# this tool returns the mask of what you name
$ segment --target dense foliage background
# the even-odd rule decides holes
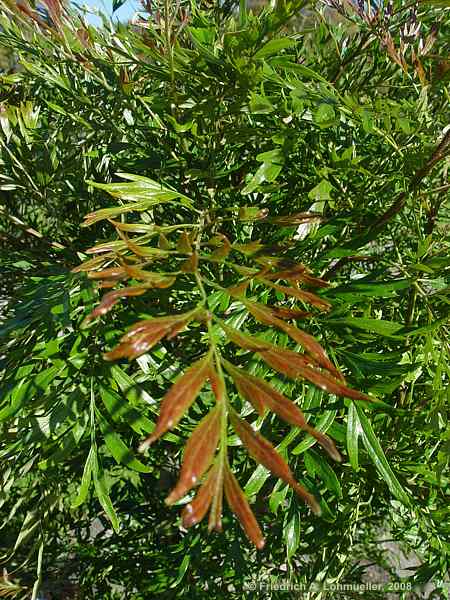
[[[386,556],[382,540],[392,539],[418,559],[401,582],[412,589],[397,596],[420,597],[420,586],[429,582],[437,598],[446,597],[450,557],[449,522],[449,283],[450,11],[447,2],[387,3],[378,13],[366,3],[282,1],[256,15],[228,1],[222,7],[207,2],[151,3],[135,25],[88,26],[83,18],[48,0],[45,10],[3,0],[0,4],[0,218],[2,318],[0,356],[1,555],[5,570],[0,596],[36,599],[40,589],[61,598],[245,597],[250,578],[289,580],[306,586],[305,597],[330,598],[326,585],[361,582],[371,561],[390,572],[390,588],[362,592],[366,598],[383,598],[399,578]],[[328,314],[315,314],[301,325],[319,340],[353,387],[373,395],[375,402],[355,402],[323,392],[306,381],[291,383],[251,357],[241,357],[253,371],[296,400],[313,425],[333,438],[345,461],[331,463],[312,437],[270,415],[254,422],[288,460],[295,477],[321,499],[322,517],[314,517],[287,486],[249,458],[236,436],[230,437],[234,470],[266,535],[265,549],[258,552],[249,543],[231,512],[225,509],[223,534],[208,534],[205,526],[181,529],[177,509],[164,506],[164,498],[176,482],[183,445],[211,399],[206,389],[177,428],[138,459],[135,450],[144,436],[153,430],[160,401],[178,374],[193,362],[203,341],[194,327],[131,362],[106,363],[101,354],[112,348],[130,325],[157,310],[177,312],[198,293],[191,282],[120,302],[111,313],[85,329],[80,325],[100,299],[93,280],[71,270],[89,257],[88,248],[117,237],[107,220],[80,227],[86,213],[120,204],[94,183],[123,182],[118,172],[146,176],[190,198],[197,210],[211,210],[232,242],[264,241],[266,258],[283,252],[332,284],[321,295],[334,306]],[[235,328],[252,333],[262,331],[239,302],[211,287],[208,306]],[[140,211],[136,222],[179,225],[177,214]],[[291,307],[290,300],[261,286],[252,289],[252,297],[265,305],[272,298]],[[236,282],[220,264],[210,274],[223,287]],[[289,337],[265,327],[265,338],[286,346]],[[318,218],[304,222],[285,216],[312,211]],[[254,413],[234,395],[235,406],[251,421]],[[286,591],[271,591],[270,598],[285,597]]]

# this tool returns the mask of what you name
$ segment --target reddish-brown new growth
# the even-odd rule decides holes
[[[193,432],[190,437],[186,445],[182,466],[178,483],[167,498],[166,503],[171,504],[183,497],[199,480],[212,463],[217,447],[220,431],[220,409],[216,406],[205,416]]]
[[[240,487],[227,463],[224,470],[224,488],[227,501],[232,511],[238,518],[248,537],[258,549],[263,549],[265,542],[261,530],[251,509],[244,493]]]
[[[186,411],[194,401],[207,379],[209,371],[211,367],[211,355],[209,352],[206,356],[197,361],[189,368],[185,372],[172,386],[164,397],[161,404],[159,418],[154,431],[150,437],[141,444],[140,451],[144,449],[169,430],[176,426]]]
[[[260,434],[254,431],[248,423],[239,417],[235,411],[230,411],[230,420],[236,432],[243,443],[257,462],[263,465],[276,476],[283,480],[295,490],[317,515],[321,515],[321,510],[319,505],[313,495],[308,492],[305,488],[296,482],[288,465],[278,453],[270,442]]]
[[[262,415],[266,408],[275,413],[286,422],[294,426],[299,427],[314,437],[334,460],[340,461],[341,457],[334,443],[331,439],[308,424],[302,412],[294,403],[263,380],[235,367],[225,360],[224,365],[231,376],[240,394],[252,404],[257,412]]]
[[[91,247],[86,253],[98,255],[75,268],[74,272],[83,271],[102,288],[112,288],[128,279],[132,285],[105,293],[99,304],[85,319],[87,323],[108,312],[122,298],[140,296],[153,288],[168,288],[180,281],[190,280],[195,287],[190,311],[179,314],[140,320],[125,333],[116,347],[104,355],[106,360],[134,359],[149,351],[163,339],[169,340],[180,333],[194,320],[208,326],[202,330],[210,348],[203,357],[187,368],[166,393],[161,402],[159,417],[153,432],[140,446],[141,452],[177,425],[209,379],[215,402],[192,432],[186,444],[178,481],[166,499],[168,505],[179,501],[198,485],[195,496],[182,510],[183,527],[190,527],[201,521],[209,511],[208,529],[220,531],[222,527],[222,507],[224,495],[232,512],[237,516],[246,534],[259,550],[264,546],[263,535],[244,493],[231,470],[227,453],[229,422],[254,459],[291,487],[317,515],[321,508],[315,497],[296,481],[288,464],[269,441],[238,415],[228,400],[223,367],[240,395],[251,403],[260,416],[269,410],[292,426],[300,428],[313,437],[334,460],[342,460],[335,444],[328,436],[309,425],[299,407],[267,382],[230,363],[221,356],[220,341],[212,324],[219,323],[227,340],[249,352],[256,354],[273,369],[294,380],[301,378],[330,393],[358,400],[370,400],[369,396],[348,387],[341,372],[330,360],[321,344],[311,335],[288,321],[303,319],[331,308],[330,303],[318,294],[299,287],[326,288],[329,282],[313,275],[305,265],[293,261],[284,254],[288,244],[267,247],[259,240],[234,244],[214,226],[214,216],[202,212],[200,220],[180,226],[151,223],[129,223],[112,220],[127,213],[145,211],[162,201],[167,202],[181,196],[176,191],[160,188],[155,182],[138,177],[138,198],[128,191],[127,183],[99,185],[113,195],[133,203],[96,211],[87,216],[85,225],[108,219],[116,229],[119,239]],[[302,353],[273,344],[228,325],[218,318],[208,301],[208,287],[218,288],[239,301],[258,323],[281,330],[302,347]],[[320,219],[318,215],[307,213],[271,217],[254,207],[242,207],[239,218],[288,226]],[[290,306],[270,306],[246,298],[248,290],[260,285],[288,296]],[[238,280],[230,280],[227,289],[202,276],[207,267],[209,277],[217,271],[238,274]],[[174,296],[179,305],[185,305],[188,289],[184,284]],[[154,264],[161,259],[168,259],[166,268],[174,272],[158,271]],[[235,254],[247,261],[253,261],[253,267],[237,263]]]

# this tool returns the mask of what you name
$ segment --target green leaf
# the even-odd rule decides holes
[[[397,332],[403,329],[403,325],[390,321],[376,319],[357,317],[347,317],[349,318],[335,319],[331,318],[326,320],[326,323],[332,326],[345,326],[371,332],[388,337],[394,337]]]
[[[144,433],[151,433],[155,426],[153,422],[142,414],[138,409],[130,404],[123,395],[113,390],[102,385],[100,388],[100,396],[108,412],[113,420],[117,422],[121,422],[125,423],[140,435]],[[119,373],[116,369],[114,377],[118,377],[118,381],[122,385],[127,381],[124,377],[125,373],[117,374]],[[130,388],[128,388],[127,392],[130,392]]]
[[[278,54],[282,49],[293,47],[297,44],[297,40],[288,37],[273,39],[269,41],[253,55],[255,59],[261,59],[271,55]]]
[[[98,462],[96,451],[92,462],[92,474],[94,482],[94,485],[98,499],[112,525],[116,534],[119,530],[120,523],[116,512],[112,504],[106,484],[103,472]]]
[[[305,466],[310,474],[313,476],[315,474],[323,481],[327,488],[339,498],[342,498],[342,489],[335,473],[322,456],[313,450],[308,450],[305,454]]]
[[[315,429],[323,433],[326,433],[333,423],[337,413],[334,409],[333,411],[325,411],[315,425],[314,424]],[[304,452],[317,443],[317,439],[309,434],[308,433],[303,441],[301,442],[291,450],[291,454],[296,455],[300,454]]]
[[[260,95],[252,92],[249,104],[249,108],[252,114],[268,114],[274,112],[275,108],[269,99],[265,96]]]
[[[325,296],[341,298],[351,302],[366,301],[366,298],[385,297],[393,297],[397,296],[396,292],[401,290],[408,289],[411,285],[410,280],[398,280],[391,282],[359,282],[337,287],[326,291]]]
[[[256,190],[262,183],[267,182],[273,182],[277,177],[280,173],[282,169],[282,165],[277,164],[269,162],[264,162],[259,168],[250,181],[245,187],[242,191],[242,194],[248,194]]]
[[[359,471],[358,440],[360,434],[361,428],[356,408],[354,403],[350,402],[347,419],[347,447],[350,463],[354,471]]]
[[[288,485],[282,485],[280,480],[276,485],[270,496],[269,503],[269,507],[272,513],[276,514],[281,503],[285,500],[289,487]]]
[[[322,128],[326,128],[331,126],[336,123],[336,114],[334,109],[332,105],[327,103],[321,103],[314,115],[314,122]]]
[[[32,381],[23,379],[14,387],[8,395],[10,399],[10,404],[9,404],[0,410],[0,422],[4,421],[14,416],[25,404],[29,398],[28,392],[32,389]]]
[[[317,202],[323,201],[331,199],[330,192],[334,189],[332,185],[326,179],[322,179],[308,194],[308,196],[312,201]]]
[[[170,585],[170,588],[176,588],[180,584],[184,577],[187,571],[188,567],[190,563],[190,558],[191,558],[189,553],[186,553],[179,567],[177,577],[175,581]]]
[[[79,506],[84,503],[87,497],[92,477],[93,467],[97,459],[97,451],[96,446],[92,445],[89,452],[84,468],[81,483],[78,494],[76,498],[72,503],[72,507],[75,508]]]
[[[378,440],[374,432],[371,424],[361,407],[355,404],[357,414],[361,428],[361,435],[364,445],[376,468],[388,486],[392,494],[405,505],[411,506],[411,500],[409,495],[404,489],[396,477],[389,464]]]
[[[115,431],[107,421],[98,414],[99,420],[100,428],[104,436],[105,442],[107,447],[118,464],[122,464],[141,473],[148,473],[152,470],[137,459],[123,441],[119,434]]]
[[[279,65],[279,66],[287,71],[296,73],[308,79],[316,80],[325,83],[329,82],[322,76],[310,68],[298,63],[293,63],[286,60],[286,57],[276,57],[270,60],[270,65],[275,66]]]
[[[284,537],[286,545],[287,559],[290,560],[297,550],[300,544],[300,538],[301,526],[300,513],[294,510],[291,515],[284,528]]]

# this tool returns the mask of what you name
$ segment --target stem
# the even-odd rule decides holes
[[[222,463],[227,459],[227,434],[228,418],[229,400],[226,391],[226,387],[224,375],[221,362],[221,354],[214,337],[214,332],[212,326],[212,314],[207,310],[207,321],[206,319],[210,347],[214,355],[218,377],[223,387],[223,398],[221,404],[221,428],[219,453]],[[196,281],[202,297],[205,309],[207,309],[207,302],[208,298],[199,268],[197,267],[194,274]],[[201,237],[203,230],[205,215],[204,213],[201,223],[200,222],[198,235],[195,246],[195,251],[198,252],[201,244]]]
[[[170,0],[164,0],[164,13],[165,23],[164,28],[166,49],[169,59],[169,68],[172,87],[172,94],[174,89],[174,68],[173,51],[173,47],[171,39],[172,29],[172,21],[170,17]]]
[[[239,17],[240,25],[241,27],[246,25],[247,19],[247,17],[246,0],[240,0],[239,5]]]
[[[393,205],[378,218],[375,223],[370,226],[370,233],[362,235],[354,240],[348,247],[357,248],[365,245],[370,241],[374,239],[383,228],[392,218],[402,210],[406,202],[408,195],[416,190],[424,179],[428,176],[436,164],[443,160],[449,154],[450,148],[450,130],[448,130],[435,149],[428,161],[424,164],[422,168],[417,171],[410,181],[407,189],[400,193]]]

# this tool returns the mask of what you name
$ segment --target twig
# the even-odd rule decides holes
[[[55,248],[63,250],[67,248],[63,245],[56,242],[52,242],[46,239],[43,234],[33,228],[28,226],[22,221],[18,218],[6,212],[5,208],[0,206],[0,213],[4,215],[8,219],[28,234],[38,238],[42,241]]]
[[[348,247],[355,249],[363,246],[374,239],[377,235],[390,220],[403,209],[409,194],[415,191],[421,183],[425,177],[427,177],[435,165],[448,156],[450,148],[450,128],[435,149],[433,153],[429,159],[421,169],[414,174],[406,190],[400,193],[392,206],[380,216],[370,228],[370,231],[358,237],[348,244]]]
[[[450,128],[446,133],[428,161],[413,177],[407,190],[403,191],[399,196],[396,201],[376,222],[374,226],[376,228],[382,227],[394,216],[401,211],[406,201],[407,194],[414,191],[419,186],[422,181],[431,171],[435,165],[447,156],[448,151],[450,148]]]

